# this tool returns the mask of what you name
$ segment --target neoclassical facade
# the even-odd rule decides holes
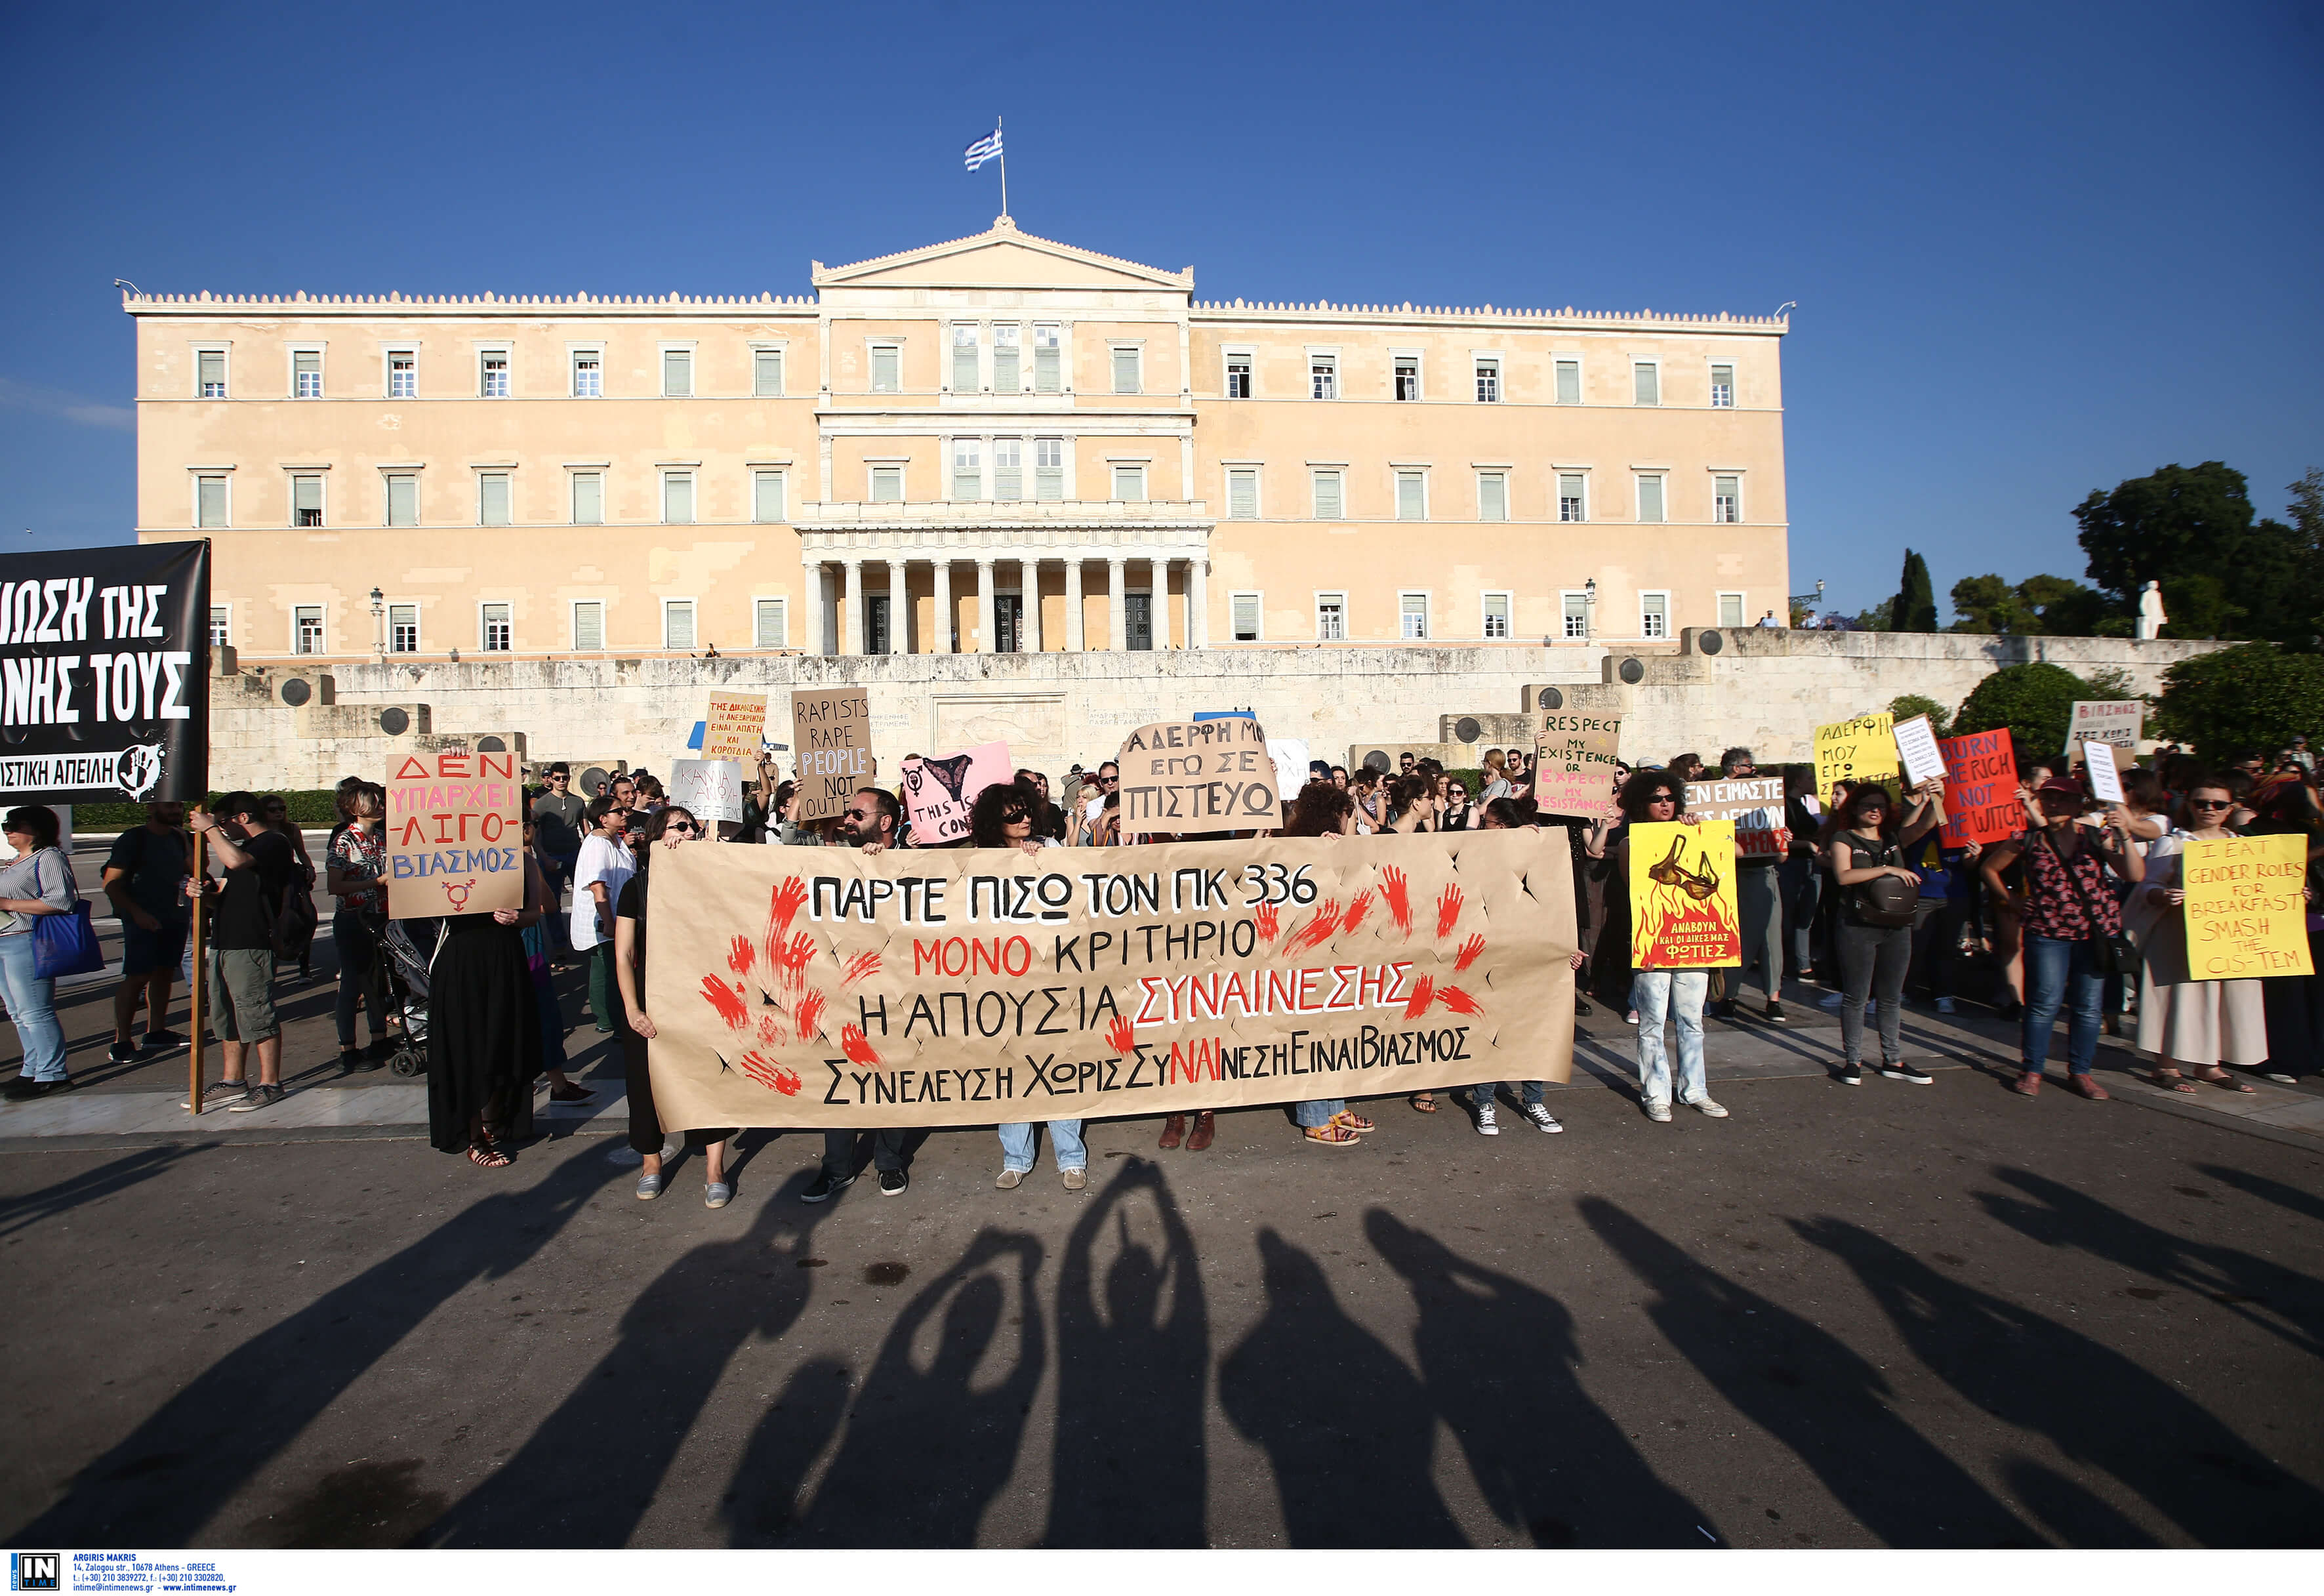
[[[814,272],[807,298],[697,299],[135,296],[140,538],[215,540],[214,634],[245,658],[948,652],[1634,641],[1785,614],[1788,586],[1778,318],[1195,301],[1192,270],[1164,271],[1022,234],[1006,217],[975,236]]]

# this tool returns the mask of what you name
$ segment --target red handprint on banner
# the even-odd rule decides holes
[[[1457,922],[1464,900],[1462,892],[1457,885],[1448,883],[1440,893],[1437,904],[1437,925],[1436,935],[1440,938],[1449,936]]]
[[[731,987],[713,973],[702,977],[702,995],[715,1008],[729,1029],[741,1029],[748,1023],[748,1010],[743,988],[739,985]]]
[[[798,1039],[803,1042],[811,1041],[819,1032],[819,1021],[826,1001],[820,992],[809,992],[798,1002],[794,1015]]]
[[[1254,924],[1259,936],[1262,941],[1272,942],[1279,932],[1279,914],[1277,905],[1272,902],[1266,902],[1259,905],[1254,912]]]
[[[1480,956],[1486,946],[1486,941],[1482,934],[1472,934],[1461,945],[1454,966],[1455,973],[1465,972]]]
[[[756,963],[756,950],[748,937],[738,934],[733,937],[728,958],[728,967],[737,974],[747,978]]]
[[[851,984],[879,973],[881,967],[882,956],[879,951],[867,951],[855,955],[847,962],[843,973],[843,984]]]
[[[1366,919],[1373,900],[1371,894],[1368,891],[1358,896],[1351,904],[1342,918],[1339,929],[1342,936],[1356,932]]]
[[[841,1035],[842,1050],[846,1057],[856,1063],[875,1066],[881,1063],[880,1057],[870,1043],[864,1032],[853,1024],[843,1025]]]
[[[1381,893],[1391,920],[1402,934],[1409,936],[1412,927],[1411,913],[1408,897],[1409,886],[1407,878],[1399,868],[1391,865],[1383,868]]]
[[[1294,954],[1319,946],[1333,936],[1339,924],[1340,906],[1336,899],[1328,899],[1320,905],[1311,920],[1286,940],[1284,951]]]
[[[1427,1011],[1434,996],[1434,983],[1430,977],[1423,974],[1415,981],[1405,1011],[1405,1018],[1409,1020],[1418,1019]]]
[[[1436,1001],[1444,1008],[1455,1013],[1466,1016],[1479,1015],[1483,1012],[1480,1005],[1461,987],[1447,986],[1438,990]]]
[[[1110,1023],[1107,1031],[1109,1044],[1117,1055],[1127,1055],[1132,1050],[1134,1044],[1133,1028],[1130,1019],[1125,1016],[1117,1014]]]

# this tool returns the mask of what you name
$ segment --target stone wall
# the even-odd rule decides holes
[[[231,669],[213,682],[213,785],[316,789],[354,771],[381,772],[401,753],[493,739],[535,761],[626,761],[663,770],[683,747],[712,687],[768,691],[777,706],[770,735],[788,742],[784,699],[790,687],[865,686],[872,704],[875,751],[885,770],[908,752],[941,752],[991,740],[1007,741],[1020,761],[1051,770],[1110,755],[1130,728],[1206,710],[1253,709],[1273,736],[1306,739],[1314,755],[1338,761],[1410,748],[1471,765],[1483,748],[1516,741],[1534,688],[1554,687],[1572,706],[1623,713],[1626,746],[1642,758],[1749,743],[1764,761],[1808,756],[1813,727],[1917,692],[1952,706],[1995,668],[2043,659],[2081,674],[2108,666],[2127,670],[2137,691],[2154,692],[2167,666],[2218,645],[2192,642],[1766,631],[1688,632],[1660,653],[1589,647],[1243,648],[1145,653],[839,657],[753,655],[734,658],[330,663],[305,672]]]

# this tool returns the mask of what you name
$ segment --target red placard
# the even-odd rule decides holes
[[[2024,811],[2017,798],[2018,780],[2008,731],[2003,728],[1940,741],[1946,769],[1944,788],[1947,818],[1941,835],[1944,846],[1958,847],[1973,842],[1985,846],[2005,840],[2024,828]]]

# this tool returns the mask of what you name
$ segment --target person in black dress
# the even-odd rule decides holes
[[[622,887],[614,919],[614,964],[622,1018],[619,1027],[630,1112],[630,1147],[644,1157],[636,1196],[650,1201],[661,1193],[664,1134],[655,1106],[648,1065],[648,1042],[659,1033],[644,1005],[650,877],[654,858],[662,851],[701,837],[696,817],[683,807],[667,805],[652,813],[637,859],[637,872]],[[712,1208],[723,1208],[733,1197],[724,1170],[726,1146],[736,1129],[691,1129],[685,1133],[687,1147],[706,1150],[706,1204]]]
[[[430,969],[428,1064],[431,1144],[443,1152],[465,1153],[481,1167],[499,1168],[512,1162],[505,1148],[520,1109],[530,1112],[530,1082],[538,1072],[541,1055],[540,1018],[523,941],[523,928],[537,922],[549,907],[540,876],[527,870],[524,908],[449,917],[443,920]]]

